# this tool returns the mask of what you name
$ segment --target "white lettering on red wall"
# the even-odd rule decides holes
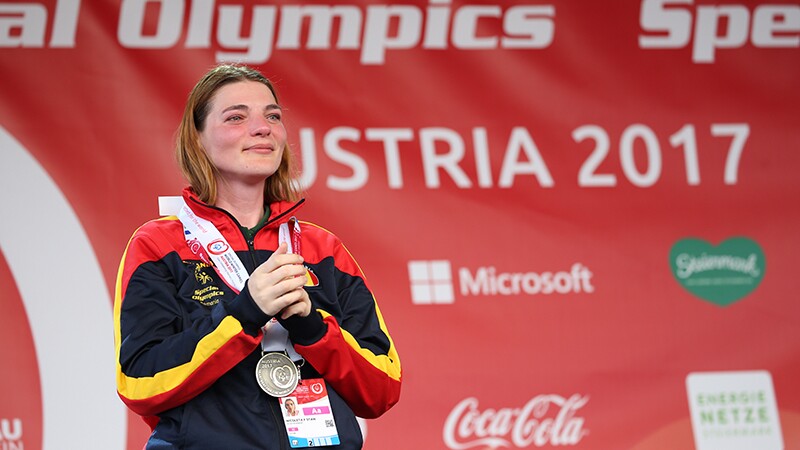
[[[123,0],[120,8],[117,38],[122,47],[136,49],[169,49],[181,44],[186,48],[222,48],[215,54],[218,62],[228,61],[261,64],[269,60],[274,50],[327,49],[360,51],[359,63],[366,65],[384,65],[387,52],[418,48],[429,49],[489,50],[494,49],[540,49],[548,47],[553,41],[555,30],[555,7],[551,5],[517,5],[506,8],[496,5],[464,5],[452,7],[449,1],[433,1],[425,8],[407,4],[357,6],[353,5],[216,5],[214,0]],[[0,4],[0,47],[43,47],[48,21],[52,27],[52,37],[48,47],[74,47],[80,1],[58,0],[52,22],[44,5],[37,3]],[[479,27],[488,24],[500,31],[492,36],[477,32]],[[304,24],[309,24],[306,39],[302,42]],[[144,24],[151,21],[155,23],[154,31]],[[251,30],[247,36],[242,33],[247,29]],[[250,24],[243,23],[249,16]],[[211,28],[216,20],[216,30]]]
[[[692,60],[696,63],[711,63],[715,61],[717,49],[731,49],[743,47],[748,41],[756,48],[800,48],[800,5],[787,5],[766,4],[750,9],[747,5],[737,3],[693,6],[693,0],[643,0],[641,6],[640,27],[648,33],[639,35],[639,44],[641,48],[656,49],[679,49],[692,45]]]
[[[297,181],[306,188],[312,187],[318,178],[318,158],[323,156],[344,169],[346,176],[330,174],[321,177],[327,188],[337,191],[354,191],[364,188],[370,180],[371,171],[384,170],[389,189],[402,189],[405,185],[404,174],[413,170],[421,171],[425,188],[439,189],[452,183],[460,189],[497,187],[504,189],[519,185],[554,188],[557,181],[551,173],[547,160],[550,155],[566,151],[567,147],[540,147],[529,128],[516,126],[502,133],[482,127],[474,127],[467,133],[444,127],[425,127],[417,129],[406,127],[360,129],[340,126],[321,133],[311,128],[300,128],[299,135],[302,175]],[[710,181],[733,185],[738,183],[741,158],[751,132],[748,123],[713,123],[706,126],[686,124],[677,130],[656,130],[645,124],[628,125],[618,137],[609,133],[608,127],[595,124],[580,125],[571,132],[575,152],[590,150],[574,179],[580,187],[601,188],[618,186],[621,180],[642,188],[657,186],[667,170],[681,170],[681,165],[664,164],[663,160],[676,157],[683,162],[681,175],[687,185],[700,185],[702,172],[710,176]],[[698,154],[707,150],[697,142],[710,139],[728,141],[724,167],[701,167]],[[376,152],[384,154],[385,167],[368,164],[363,152]],[[409,165],[408,152],[419,153],[422,167]],[[618,168],[608,167],[615,154],[619,155]],[[636,153],[634,148],[642,143],[645,152]],[[662,149],[662,140],[667,140],[670,145]],[[474,161],[474,169],[467,169],[469,161]],[[502,157],[491,156],[502,152]]]
[[[585,427],[585,419],[576,413],[587,404],[589,397],[578,394],[574,394],[568,398],[553,394],[536,396],[520,408],[480,409],[478,399],[472,397],[464,399],[455,406],[445,421],[443,432],[443,441],[449,449],[458,450],[481,446],[493,448],[508,447],[524,448],[532,446],[539,447],[548,446],[575,446],[590,432]]]
[[[181,45],[186,49],[221,48],[214,55],[218,62],[232,61],[261,65],[271,58],[274,50],[349,50],[357,52],[362,65],[381,65],[386,63],[387,53],[417,49],[493,50],[498,49],[546,49],[554,42],[556,10],[554,5],[516,5],[505,8],[500,5],[451,5],[451,0],[431,0],[425,8],[410,4],[338,5],[216,5],[216,0],[122,0],[116,39],[124,47],[134,49],[169,49]],[[756,48],[800,48],[800,4],[764,4],[753,7],[736,3],[693,6],[693,0],[642,0],[639,23],[643,32],[638,37],[642,49],[679,49],[691,46],[693,63],[714,63],[718,49],[740,49],[749,42]],[[81,0],[58,0],[52,12],[38,2],[0,3],[0,48],[75,48]],[[492,34],[478,33],[479,28],[499,30]],[[154,30],[144,24],[154,22]],[[49,29],[50,41],[44,44]]]

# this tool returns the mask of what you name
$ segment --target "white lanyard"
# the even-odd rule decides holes
[[[241,261],[232,248],[213,223],[196,215],[181,197],[181,206],[177,216],[184,226],[184,236],[191,251],[207,264],[212,265],[216,271],[227,285],[237,294],[241,292],[249,275]],[[287,352],[289,357],[296,361],[302,358],[297,354],[290,342],[287,331],[274,317],[263,327],[264,333],[261,344],[264,352],[276,351]],[[295,232],[290,234],[287,223],[281,224],[279,231],[279,243],[285,240],[289,243],[290,253],[293,247],[291,243],[296,242],[294,249],[295,253],[299,251],[299,223],[293,218]]]
[[[191,251],[201,258],[205,263],[210,264],[209,258],[217,272],[228,286],[238,294],[244,286],[249,276],[241,261],[226,240],[212,222],[195,215],[184,201],[177,216],[184,226],[184,236]]]

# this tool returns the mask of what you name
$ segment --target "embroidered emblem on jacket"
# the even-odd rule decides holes
[[[195,290],[193,296],[192,294],[192,299],[200,303],[205,306],[211,306],[215,305],[220,302],[218,297],[224,296],[224,292],[216,286],[212,284],[203,288]]]
[[[208,264],[202,263],[197,263],[194,270],[194,275],[197,282],[203,284],[207,284],[213,280],[211,276],[202,269],[210,267]]]
[[[212,306],[217,304],[225,292],[213,283],[214,279],[212,275],[214,269],[211,265],[201,262],[187,262],[187,264],[194,265],[193,273],[196,283],[202,287],[195,289],[191,298],[204,306]]]
[[[312,269],[307,266],[306,267],[307,270],[306,275],[306,281],[305,286],[310,287],[315,286],[319,286],[319,280],[315,273],[314,273]]]

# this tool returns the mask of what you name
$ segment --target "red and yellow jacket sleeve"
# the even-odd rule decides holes
[[[131,410],[143,416],[152,416],[186,402],[200,393],[254,350],[259,344],[261,336],[260,326],[270,319],[257,308],[246,290],[231,300],[214,305],[211,314],[191,310],[193,303],[184,299],[196,294],[194,290],[181,288],[193,285],[193,280],[187,280],[192,272],[185,270],[186,246],[182,237],[182,226],[174,216],[144,224],[131,238],[121,261],[115,291],[114,326],[117,361],[116,369],[118,394]]]
[[[361,269],[342,243],[332,234],[312,224],[303,222],[303,255],[309,268],[325,273],[314,275],[313,280],[333,281],[334,286],[306,286],[317,312],[306,318],[295,317],[281,322],[288,331],[297,352],[304,357],[345,400],[356,415],[365,418],[375,418],[383,414],[399,400],[402,378],[400,359],[376,301]]]

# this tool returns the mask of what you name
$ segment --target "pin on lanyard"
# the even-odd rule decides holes
[[[183,225],[185,238],[190,250],[200,258],[203,262],[212,266],[226,284],[237,294],[241,292],[249,275],[238,256],[213,223],[204,218],[198,217],[187,205],[184,200],[177,215]]]

